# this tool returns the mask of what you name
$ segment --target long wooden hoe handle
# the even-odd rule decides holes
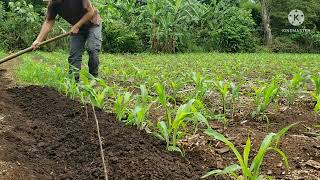
[[[16,53],[10,55],[0,60],[0,64],[1,64],[8,61],[13,59],[19,56],[28,52],[33,51],[33,49],[34,48],[31,47],[27,48]],[[38,44],[40,45],[38,46],[41,46],[52,42],[65,37],[70,35],[69,31],[68,33],[65,33],[58,36],[42,42]]]

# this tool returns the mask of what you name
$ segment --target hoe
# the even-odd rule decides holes
[[[27,48],[16,53],[10,55],[0,60],[0,64],[4,63],[17,57],[28,52],[34,51],[32,47],[28,47],[30,48]],[[65,33],[51,39],[41,42],[39,45],[40,46],[50,43],[57,40],[65,37],[70,35],[69,31],[68,33]]]

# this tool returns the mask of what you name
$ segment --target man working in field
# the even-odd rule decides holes
[[[87,41],[89,58],[88,64],[89,68],[89,73],[95,77],[99,76],[98,75],[99,57],[100,48],[101,50],[102,36],[101,31],[102,27],[101,23],[101,19],[96,9],[92,4],[90,0],[49,0],[47,15],[45,21],[42,26],[42,28],[37,38],[32,45],[33,49],[38,48],[40,42],[44,40],[52,29],[53,25],[54,25],[56,16],[58,15],[64,19],[72,25],[72,27],[70,31],[71,35],[70,40],[70,52],[68,60],[69,62],[69,73],[74,74],[76,82],[79,82],[79,71],[81,68],[82,57],[86,43]]]

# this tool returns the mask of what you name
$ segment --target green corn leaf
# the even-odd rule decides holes
[[[163,139],[166,141],[167,147],[169,147],[170,142],[169,137],[169,133],[166,123],[164,121],[160,121],[159,123],[158,121],[158,128],[161,134]]]
[[[242,169],[243,174],[248,177],[252,177],[252,175],[248,168],[244,163],[244,161],[239,152],[232,143],[221,134],[217,132],[212,129],[207,129],[206,131],[205,129],[205,134],[206,134],[212,137],[213,138],[223,142],[224,143],[231,149],[236,156]]]
[[[209,122],[208,122],[207,118],[206,118],[200,113],[195,113],[195,117],[193,118],[195,118],[201,123],[205,124],[207,127],[208,128],[210,128]]]
[[[235,164],[231,165],[227,167],[223,170],[214,170],[209,172],[205,175],[200,178],[206,178],[213,175],[216,176],[231,174],[231,175],[235,175],[235,172],[239,170],[241,170],[241,166],[237,165],[238,164]]]
[[[248,136],[248,137],[245,148],[243,153],[244,163],[248,168],[248,166],[249,156],[251,147],[251,143],[250,136]]]
[[[184,158],[184,154],[183,151],[178,147],[174,146],[170,146],[166,149],[169,151],[175,152],[179,152]]]
[[[277,148],[272,148],[272,150],[276,151],[282,158],[284,162],[287,169],[289,168],[289,165],[287,157],[284,152]]]
[[[258,152],[253,161],[250,168],[251,172],[253,172],[253,176],[256,177],[258,176],[260,171],[260,167],[262,163],[264,156],[268,149],[271,145],[273,140],[276,135],[275,133],[271,133],[267,135],[262,142]]]
[[[279,131],[276,135],[275,140],[276,138],[275,147],[277,148],[280,142],[281,137],[285,135],[289,129],[290,129],[300,123],[298,122],[299,123],[295,123],[288,126]]]

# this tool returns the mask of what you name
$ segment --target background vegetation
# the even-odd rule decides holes
[[[320,4],[315,0],[310,0],[298,2],[294,0],[261,0],[266,2],[262,8],[260,0],[146,0],[93,0],[94,4],[98,8],[103,19],[103,35],[104,39],[103,50],[107,52],[143,52],[147,51],[158,52],[194,52],[198,51],[241,52],[267,51],[282,52],[318,52],[320,47],[320,35],[319,31],[320,19],[319,14]],[[46,13],[46,4],[41,0],[1,0],[0,5],[0,36],[2,40],[0,44],[1,49],[10,50],[29,46],[36,37]],[[294,27],[287,20],[288,13],[294,9],[299,9],[305,12],[306,21],[302,26]],[[270,20],[272,36],[272,43],[265,47],[264,24],[268,21],[263,21],[261,10],[265,9]],[[60,18],[51,36],[58,34],[69,29],[69,25]],[[46,47],[46,50],[67,48],[67,39]],[[281,29],[302,29],[304,28],[311,29],[312,33],[283,33]]]

